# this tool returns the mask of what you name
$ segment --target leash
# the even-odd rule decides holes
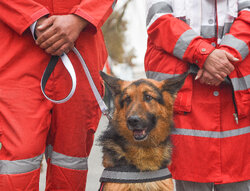
[[[63,53],[60,57],[58,56],[52,56],[43,74],[41,81],[41,89],[43,94],[46,98],[52,102],[57,104],[66,102],[67,101],[73,96],[76,88],[76,76],[75,71],[71,62],[67,55],[68,54]],[[54,69],[59,59],[61,59],[64,66],[68,72],[71,78],[72,82],[72,87],[68,95],[64,98],[60,100],[55,100],[46,95],[45,90],[46,85],[48,80]],[[109,111],[108,107],[106,105],[97,89],[92,77],[85,62],[83,58],[77,49],[74,47],[72,50],[76,55],[81,63],[86,75],[93,93],[102,112],[108,119],[110,121],[112,118]]]
[[[76,87],[76,75],[73,66],[70,61],[67,55],[65,54],[61,55],[63,56],[52,56],[43,74],[41,81],[41,89],[44,96],[49,100],[54,103],[58,103],[57,104],[66,102],[67,101],[72,97],[75,91]],[[45,90],[46,85],[48,80],[54,69],[59,59],[61,59],[64,66],[67,70],[70,75],[72,82],[72,86],[71,90],[68,95],[64,98],[60,100],[55,100],[46,95]]]
[[[71,62],[67,54],[63,53],[60,57],[58,56],[52,56],[43,74],[41,81],[41,89],[43,94],[46,98],[52,102],[57,104],[66,102],[67,101],[73,96],[76,88],[76,76],[75,71]],[[61,59],[64,66],[70,75],[72,82],[72,87],[68,95],[64,98],[60,100],[55,100],[46,95],[45,90],[46,85],[48,80],[54,69],[59,59]],[[75,47],[73,47],[73,51],[76,55],[81,63],[86,75],[90,85],[93,93],[95,97],[102,112],[108,119],[110,122],[112,119],[112,117],[110,113],[108,108],[103,100],[96,87],[92,77],[85,62],[83,58],[79,52]],[[37,38],[35,34],[35,29],[37,22],[36,20],[30,27],[31,32],[34,40],[38,39]]]

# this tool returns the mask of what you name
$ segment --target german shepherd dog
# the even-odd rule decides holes
[[[100,72],[100,74],[109,87],[113,94],[115,107],[112,120],[109,123],[108,127],[99,138],[99,142],[102,147],[103,157],[103,166],[106,168],[113,168],[121,166],[131,166],[140,172],[151,172],[164,168],[171,162],[172,145],[169,136],[172,128],[174,127],[173,122],[173,108],[174,100],[178,90],[183,86],[187,73],[177,77],[161,81],[157,81],[150,79],[142,79],[130,82]],[[106,191],[173,191],[173,183],[171,178],[147,182],[132,183],[126,182],[124,183],[103,181],[101,190]]]

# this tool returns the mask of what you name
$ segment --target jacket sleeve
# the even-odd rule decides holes
[[[0,21],[1,21],[7,25],[16,32],[21,35],[30,25],[41,17],[45,15],[49,14],[49,12],[45,7],[38,3],[32,0],[0,0],[0,13],[1,11],[0,17]]]
[[[249,54],[250,44],[250,0],[239,0],[238,8],[239,14],[238,12],[238,16],[231,27],[230,32],[224,36],[220,44],[219,48],[225,50],[233,55],[241,61],[245,59]]]
[[[184,61],[197,64],[201,69],[208,55],[215,49],[212,45],[208,43],[200,36],[193,30],[183,21],[174,17],[172,8],[171,1],[165,0],[155,1],[151,0],[147,0],[147,15],[146,22],[147,26],[148,38],[157,48],[162,49],[168,53],[173,55],[178,58]]]
[[[100,28],[101,27],[112,12],[117,1],[118,0],[82,0],[80,4],[76,6],[72,9],[71,13],[75,14],[83,18],[93,25],[94,26],[96,30]]]

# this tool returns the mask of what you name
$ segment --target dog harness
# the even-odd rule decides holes
[[[120,183],[142,183],[156,181],[167,179],[172,177],[171,173],[170,172],[167,167],[159,169],[160,170],[150,171],[141,171],[135,168],[136,167],[131,165],[129,166],[123,166],[117,167],[105,168],[102,173],[100,180],[101,183],[107,182]],[[101,184],[100,191],[102,190],[102,186]]]

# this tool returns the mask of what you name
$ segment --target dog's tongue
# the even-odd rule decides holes
[[[133,134],[135,138],[136,139],[140,139],[144,138],[146,134],[146,130],[135,130],[134,129]]]

